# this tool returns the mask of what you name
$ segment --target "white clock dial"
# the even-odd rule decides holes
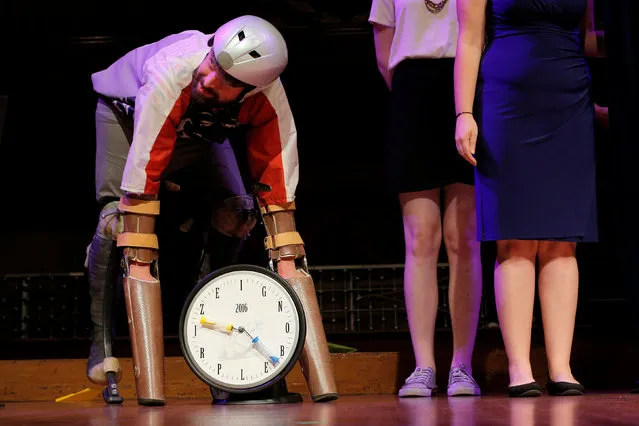
[[[235,270],[214,277],[200,288],[190,301],[183,320],[182,335],[183,344],[193,366],[209,383],[234,390],[251,389],[271,381],[288,366],[300,342],[300,320],[298,310],[289,292],[275,279],[263,273],[250,270]]]

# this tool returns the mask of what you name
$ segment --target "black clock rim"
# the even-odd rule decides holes
[[[305,344],[306,334],[306,317],[302,302],[296,292],[286,280],[274,272],[266,268],[249,264],[235,264],[218,269],[198,281],[185,300],[180,317],[179,328],[179,337],[180,345],[184,359],[191,370],[197,377],[210,387],[234,394],[243,394],[257,392],[267,388],[282,380],[292,369],[298,360]],[[183,329],[186,318],[189,311],[188,307],[201,288],[213,279],[230,272],[235,272],[238,271],[250,271],[265,274],[280,284],[290,296],[298,312],[300,333],[298,341],[292,355],[287,365],[275,376],[270,380],[258,386],[243,389],[231,388],[219,383],[211,381],[199,368],[187,348]]]

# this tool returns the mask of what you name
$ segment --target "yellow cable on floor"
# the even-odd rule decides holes
[[[91,391],[91,388],[86,388],[81,391],[73,393],[60,397],[55,400],[55,402],[60,402],[69,398]]]

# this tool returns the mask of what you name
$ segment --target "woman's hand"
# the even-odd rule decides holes
[[[595,115],[597,123],[599,123],[602,127],[607,128],[609,127],[609,120],[608,107],[602,107],[596,104],[595,105]]]
[[[457,117],[455,136],[456,145],[458,153],[467,161],[475,167],[478,163],[474,157],[478,133],[478,128],[476,123],[472,114],[464,113]]]

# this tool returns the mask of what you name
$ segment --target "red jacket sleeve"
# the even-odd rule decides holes
[[[297,132],[291,110],[282,84],[278,79],[264,90],[253,95],[245,100],[240,115],[240,122],[247,123],[250,128],[247,134],[247,156],[252,177],[255,181],[271,186],[271,191],[257,194],[260,204],[264,205],[281,204],[294,201],[298,180],[299,164],[297,148]]]

